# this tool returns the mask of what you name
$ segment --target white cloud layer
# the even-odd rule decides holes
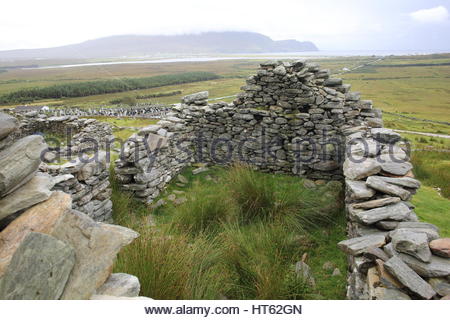
[[[449,18],[449,13],[447,9],[443,6],[438,6],[433,8],[420,10],[410,13],[410,17],[414,20],[424,23],[437,23],[447,21]]]

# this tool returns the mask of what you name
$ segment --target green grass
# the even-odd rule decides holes
[[[415,151],[412,155],[412,162],[414,166],[414,174],[424,185],[440,188],[443,196],[450,199],[450,153],[446,152],[428,151]]]
[[[337,249],[336,243],[345,238],[345,218],[341,205],[341,187],[334,183],[312,189],[304,189],[302,180],[296,177],[255,173],[245,168],[224,169],[220,167],[193,177],[188,168],[183,174],[190,180],[183,188],[172,184],[161,197],[165,198],[176,189],[185,192],[188,201],[178,206],[168,204],[156,210],[152,210],[132,199],[130,195],[120,191],[113,179],[114,216],[117,223],[135,228],[142,236],[120,253],[115,268],[115,272],[127,272],[139,276],[142,287],[141,294],[160,299],[345,299],[345,255]],[[317,284],[314,289],[295,275],[295,264],[305,252],[309,255],[308,263],[312,268]],[[325,261],[332,261],[341,272],[341,276],[331,276],[332,271],[321,269]],[[145,221],[150,213],[156,216],[157,227],[146,226]],[[330,197],[323,202],[332,202],[332,206],[324,206],[322,199],[324,194]],[[264,191],[265,195],[258,198],[254,190]],[[235,198],[238,191],[242,193],[240,200]],[[236,183],[236,188],[230,189],[231,183]],[[270,209],[263,209],[262,204]]]
[[[124,141],[128,139],[131,135],[139,131],[139,129],[158,122],[158,119],[138,118],[111,118],[104,116],[91,116],[82,118],[91,118],[96,119],[99,121],[108,123],[113,125],[113,134],[115,138]]]
[[[422,186],[414,197],[412,202],[416,207],[415,211],[420,219],[425,222],[432,223],[439,227],[441,237],[450,237],[450,202],[448,199],[444,198],[434,189],[430,187],[426,186]]]

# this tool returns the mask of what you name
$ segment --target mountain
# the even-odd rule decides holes
[[[0,51],[0,59],[6,60],[45,59],[90,59],[126,57],[133,57],[151,55],[178,54],[218,54],[241,53],[263,53],[317,51],[317,47],[311,42],[300,42],[296,40],[289,40],[275,41],[264,35],[252,32],[205,32],[207,33],[165,36],[139,35],[125,35],[108,37],[91,40],[76,44],[50,48]]]

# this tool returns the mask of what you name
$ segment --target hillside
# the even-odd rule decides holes
[[[262,53],[287,52],[318,51],[317,47],[311,42],[300,42],[296,40],[287,40],[275,41],[262,34],[250,32],[206,32],[208,33],[166,36],[132,35],[114,36],[91,40],[77,44],[51,48],[0,51],[0,60],[17,60],[43,58],[48,59],[92,59],[122,57],[133,57],[151,55],[176,54],[218,54],[241,53]]]

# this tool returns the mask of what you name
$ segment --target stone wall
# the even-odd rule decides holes
[[[116,172],[124,190],[133,191],[140,200],[150,204],[170,180],[184,167],[194,162],[210,164],[249,163],[256,169],[269,172],[293,174],[314,179],[345,179],[349,239],[338,244],[349,256],[348,299],[433,299],[450,295],[450,246],[449,239],[440,239],[437,228],[430,224],[419,222],[410,199],[421,184],[413,177],[406,145],[401,143],[399,134],[383,127],[381,112],[373,108],[371,101],[363,100],[339,79],[330,78],[328,70],[322,70],[316,65],[298,61],[293,63],[273,62],[264,63],[256,75],[249,78],[238,98],[231,104],[221,102],[207,105],[208,93],[202,92],[184,97],[182,102],[156,124],[143,129],[127,141],[122,158],[117,161]]]
[[[113,223],[112,212],[112,201],[110,200],[112,192],[109,179],[109,162],[107,162],[107,153],[101,150],[95,157],[87,161],[77,158],[62,165],[42,163],[39,168],[40,172],[45,172],[56,178],[61,177],[66,177],[60,182],[55,184],[52,190],[60,190],[72,196],[72,208],[86,214],[95,221]]]
[[[20,119],[20,125],[19,136],[24,136],[36,134],[41,135],[52,135],[62,140],[60,145],[49,147],[57,154],[62,157],[71,156],[76,157],[86,149],[91,149],[95,148],[104,150],[108,149],[114,137],[112,133],[112,127],[107,123],[101,122],[94,119],[81,119],[76,116],[49,116],[45,114],[40,114],[35,111],[22,114],[12,114]]]
[[[340,242],[338,246],[348,254],[349,268],[348,288],[347,295],[349,299],[431,299],[450,295],[450,283],[446,277],[450,276],[450,239],[440,239],[438,228],[432,224],[420,222],[414,211],[414,206],[409,202],[420,186],[420,182],[412,177],[412,166],[409,162],[407,146],[401,141],[400,135],[388,129],[362,126],[352,128],[347,131],[347,149],[344,169],[346,188],[346,205],[348,217],[348,234],[350,239]]]
[[[24,115],[44,115],[47,117],[61,117],[66,116],[89,117],[105,116],[108,117],[123,117],[146,118],[159,118],[166,114],[171,108],[161,105],[138,104],[134,106],[120,106],[107,108],[103,107],[79,108],[75,107],[61,108],[37,107],[36,110],[29,110],[28,108],[20,109],[8,109],[8,111]]]
[[[233,103],[229,104],[222,102],[207,104],[208,92],[202,92],[184,97],[181,104],[177,105],[156,124],[143,129],[128,140],[122,159],[117,162],[116,172],[125,190],[133,191],[139,199],[149,202],[156,197],[170,179],[184,167],[194,162],[217,164],[246,163],[260,171],[293,174],[313,179],[342,180],[342,163],[344,159],[345,141],[343,134],[344,129],[366,121],[377,127],[382,126],[381,113],[372,107],[372,101],[361,100],[359,94],[350,91],[350,86],[343,84],[341,79],[329,78],[328,70],[322,70],[316,65],[298,61],[293,63],[281,62],[271,62],[263,64],[257,74],[249,78],[246,85]],[[153,144],[155,150],[149,150],[145,145]],[[157,141],[163,142],[161,148],[157,148]]]
[[[54,176],[38,171],[41,164],[42,153],[47,147],[42,136],[36,135],[25,136],[17,139],[21,134],[18,120],[4,113],[0,113],[0,299],[99,299],[114,296],[136,297],[139,293],[139,282],[137,278],[127,274],[111,274],[115,257],[122,247],[129,244],[139,235],[135,232],[123,227],[96,222],[85,214],[72,209],[72,197],[62,191],[52,191],[53,186],[69,180],[71,175],[60,175]]]
[[[51,190],[60,190],[71,195],[73,209],[83,212],[96,221],[103,222],[112,222],[112,212],[111,191],[109,179],[109,159],[106,150],[110,151],[114,137],[110,125],[93,119],[80,119],[75,116],[52,116],[40,115],[33,111],[19,116],[19,127],[13,135],[12,141],[31,135],[45,135],[63,140],[60,145],[47,146],[43,155],[43,160],[38,169],[41,173],[45,173],[61,181],[53,185]],[[89,157],[83,154],[88,153]]]

